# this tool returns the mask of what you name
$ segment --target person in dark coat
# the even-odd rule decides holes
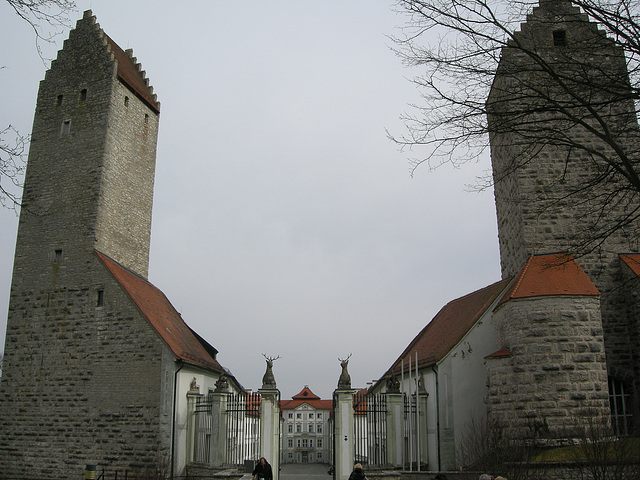
[[[366,480],[366,479],[361,463],[356,463],[353,470],[349,477],[349,480]]]
[[[264,457],[261,457],[258,463],[254,469],[252,474],[255,480],[273,480],[273,477],[271,465],[268,463]]]

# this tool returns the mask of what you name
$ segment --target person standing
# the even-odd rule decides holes
[[[268,463],[264,457],[261,457],[258,463],[254,469],[252,473],[254,480],[273,480],[273,477],[271,465]]]
[[[349,480],[366,480],[366,476],[365,475],[361,464],[359,463],[358,463],[354,465],[354,468],[352,472],[349,477]]]

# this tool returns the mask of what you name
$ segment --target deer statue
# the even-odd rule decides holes
[[[277,359],[281,358],[280,356],[274,357],[269,357],[265,354],[263,354],[266,360],[267,366],[266,371],[262,379],[262,389],[276,389],[276,383],[275,378],[272,371],[273,363]]]
[[[341,365],[342,369],[338,382],[338,389],[351,389],[351,379],[347,369],[349,360],[352,355],[351,353],[347,358],[343,359],[338,358]]]

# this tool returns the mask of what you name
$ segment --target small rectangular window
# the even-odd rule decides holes
[[[57,101],[56,105],[59,106],[61,106],[63,101],[63,95],[61,94],[57,96]]]
[[[60,263],[62,259],[62,249],[56,249],[54,252],[54,260],[53,258],[54,263]]]
[[[86,100],[87,96],[87,89],[82,89],[80,93],[80,101],[83,102]]]
[[[124,102],[125,107],[128,107],[129,105],[129,98],[130,97],[126,96],[125,95]]]
[[[96,306],[103,306],[104,304],[104,290],[97,290],[97,293]]]
[[[564,30],[555,30],[557,31],[553,31],[553,42],[554,46],[566,46],[567,39],[566,36],[566,31]]]
[[[64,135],[68,135],[70,132],[70,125],[71,121],[70,120],[67,120],[63,121],[61,129],[61,134]]]

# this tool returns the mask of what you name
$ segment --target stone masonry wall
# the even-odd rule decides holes
[[[587,412],[608,415],[609,410],[603,334],[600,319],[598,299],[593,297],[569,297],[560,296],[513,300],[504,304],[495,312],[494,317],[499,342],[510,350],[511,357],[487,358],[488,380],[487,400],[489,421],[506,427],[506,433],[527,438],[530,426],[535,425],[540,435],[550,438],[562,438],[578,419],[583,418]]]
[[[165,345],[96,257],[93,267],[94,274],[83,284],[12,292],[5,350],[5,366],[0,392],[0,478],[79,478],[86,464],[96,463],[111,469],[127,469],[130,473],[148,469],[167,461],[170,442],[171,404],[165,396],[171,396],[172,384],[164,384],[165,379],[174,380],[165,359],[173,360]],[[96,306],[97,290],[103,290],[104,306]],[[48,265],[51,275],[56,266]]]
[[[117,65],[101,30],[89,12],[77,25],[39,86],[14,263],[0,396],[0,479],[31,477],[36,478],[79,478],[87,462],[132,471],[163,464],[170,449],[174,356],[96,256],[94,247],[142,275],[147,274],[155,150],[158,116],[124,86],[117,77]]]
[[[576,98],[586,98],[606,122],[611,136],[637,167],[640,156],[637,122],[632,104],[627,100],[617,100],[625,91],[628,79],[623,53],[584,15],[567,1],[559,0],[536,7],[516,35],[518,41],[553,66],[564,84],[576,96],[569,96],[543,72],[538,64],[518,48],[504,48],[499,69],[488,101],[491,149],[495,183],[495,195],[503,276],[516,275],[529,255],[565,252],[573,254],[601,294],[601,311],[609,374],[621,378],[635,377],[634,383],[640,383],[633,365],[638,340],[631,334],[633,321],[628,317],[621,279],[620,253],[637,252],[640,229],[636,222],[608,233],[607,227],[626,224],[625,216],[639,207],[639,196],[622,187],[627,181],[608,169],[600,154],[616,158],[611,146],[588,132],[586,126],[557,112],[559,107],[567,109],[588,124],[596,124]],[[566,45],[554,46],[554,31],[566,32]],[[594,188],[582,189],[592,183]]]

